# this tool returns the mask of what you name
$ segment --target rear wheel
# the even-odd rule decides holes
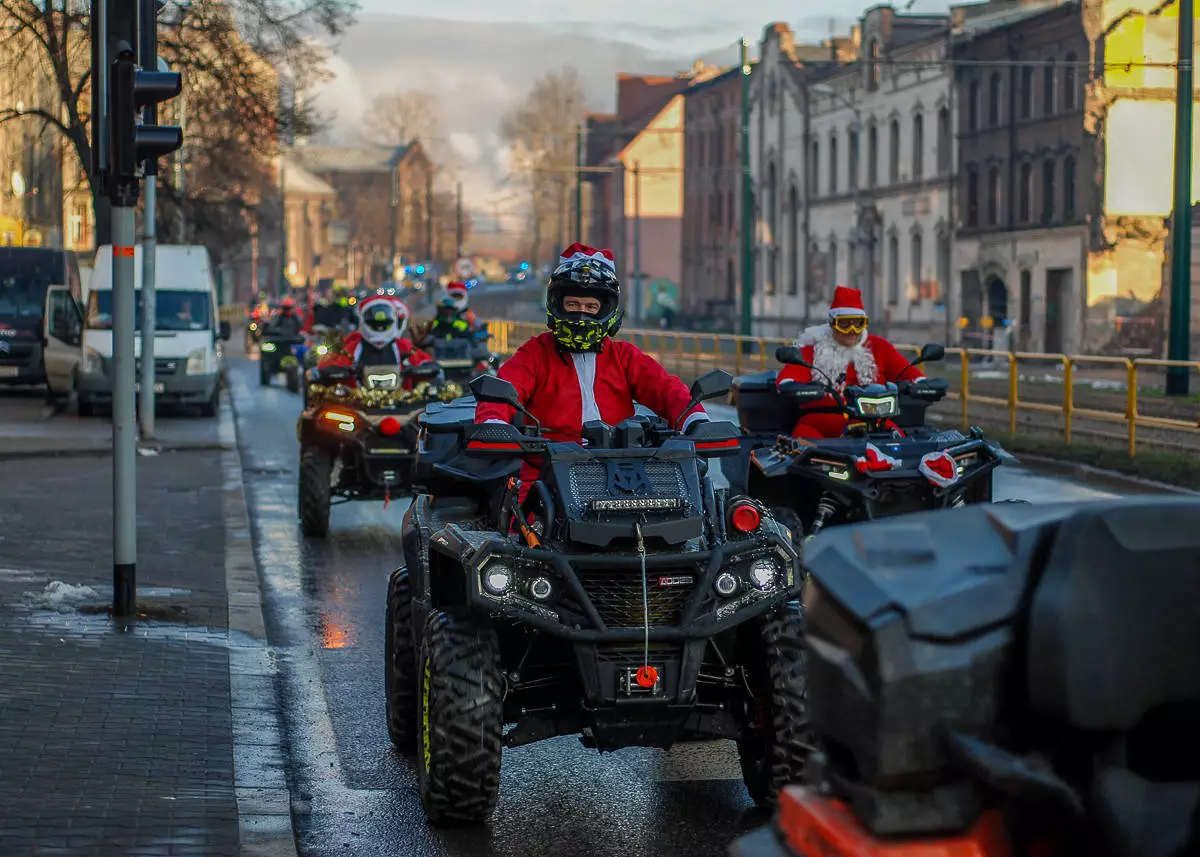
[[[292,364],[287,367],[286,372],[286,386],[289,392],[294,393],[299,392],[300,386],[300,371],[298,365]]]
[[[267,365],[263,358],[260,355],[260,386],[269,386],[271,382],[272,374],[268,369]]]
[[[418,765],[420,798],[429,823],[440,826],[476,824],[488,821],[498,800],[502,751],[502,681],[498,639],[494,631],[464,613],[435,611],[427,618],[422,635],[418,674],[421,690]]]
[[[385,691],[387,726],[389,737],[398,751],[409,755],[416,751],[418,723],[418,689],[411,589],[407,568],[399,568],[391,574],[387,594],[385,637]]]
[[[793,544],[798,552],[803,556],[803,546],[805,538],[805,532],[803,523],[798,513],[788,507],[776,506],[771,509],[772,516],[791,531]]]
[[[804,621],[800,605],[790,602],[774,615],[747,626],[743,657],[749,658],[748,665],[755,697],[752,715],[738,744],[744,782],[751,797],[762,808],[773,808],[784,785],[803,781],[809,758],[814,748],[807,712],[807,663],[803,643]]]
[[[300,468],[298,505],[301,530],[305,537],[323,537],[328,533],[331,502],[331,488],[332,460],[328,453],[318,448],[310,448],[302,451]]]

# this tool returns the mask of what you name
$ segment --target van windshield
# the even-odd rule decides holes
[[[203,292],[156,289],[156,331],[196,331],[212,329],[210,302]],[[99,290],[90,292],[87,305],[86,325],[89,330],[112,330],[112,290]],[[141,327],[141,303],[139,290],[139,300],[135,303],[136,329]]]
[[[36,250],[28,248],[6,248],[6,252],[0,253],[0,317],[36,319],[42,315],[46,293],[49,285],[62,280],[61,263],[57,268],[53,251]]]

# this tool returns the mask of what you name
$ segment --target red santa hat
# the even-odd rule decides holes
[[[953,457],[943,451],[929,453],[922,457],[919,466],[920,472],[934,485],[941,488],[948,487],[958,480],[957,464]]]
[[[866,317],[867,315],[860,290],[844,286],[836,286],[834,297],[830,305],[829,316],[831,320],[842,316],[857,316]]]
[[[606,266],[615,273],[616,269],[615,257],[611,249],[597,249],[578,243],[573,243],[561,252],[559,266],[578,261],[588,261]]]
[[[858,472],[864,474],[875,472],[894,470],[902,465],[901,461],[884,453],[874,444],[868,443],[865,449],[865,455],[856,458],[855,465]]]
[[[373,295],[360,302],[358,307],[361,317],[365,318],[368,311],[377,306],[385,304],[392,306],[399,321],[406,321],[410,316],[410,312],[403,300],[395,296],[383,295]]]
[[[464,282],[455,280],[448,283],[445,290],[447,294],[452,296],[467,295],[468,289]]]

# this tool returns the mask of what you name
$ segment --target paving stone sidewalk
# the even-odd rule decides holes
[[[248,600],[257,605],[258,592],[227,594],[227,537],[248,538],[244,533],[230,533],[228,460],[219,451],[183,451],[138,458],[138,585],[143,617],[123,626],[104,611],[111,596],[111,458],[22,458],[0,462],[0,708],[0,856],[230,855],[286,852],[247,847],[245,813],[261,812],[283,840],[291,840],[286,797],[271,812],[255,808],[254,789],[238,789],[249,778],[269,779],[286,795],[281,755],[264,746],[257,761],[235,745],[235,733],[271,734],[278,715],[269,694],[252,703],[231,697],[231,685],[255,683],[273,693],[273,676],[256,664],[269,660],[261,641],[240,641]],[[256,590],[251,564],[234,590]]]

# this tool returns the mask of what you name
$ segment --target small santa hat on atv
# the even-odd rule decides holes
[[[867,315],[860,290],[844,286],[837,286],[830,306],[829,315],[830,320],[845,316],[852,316],[867,317]]]
[[[449,282],[445,288],[446,294],[453,297],[465,297],[468,292],[468,288],[465,282],[455,280]]]
[[[958,479],[957,463],[951,455],[944,451],[928,453],[922,457],[919,466],[920,471],[930,483],[937,487],[945,488],[955,483]]]
[[[572,244],[561,252],[559,262],[559,266],[578,261],[589,261],[607,267],[615,273],[616,269],[615,257],[611,249],[596,249],[577,242]]]

